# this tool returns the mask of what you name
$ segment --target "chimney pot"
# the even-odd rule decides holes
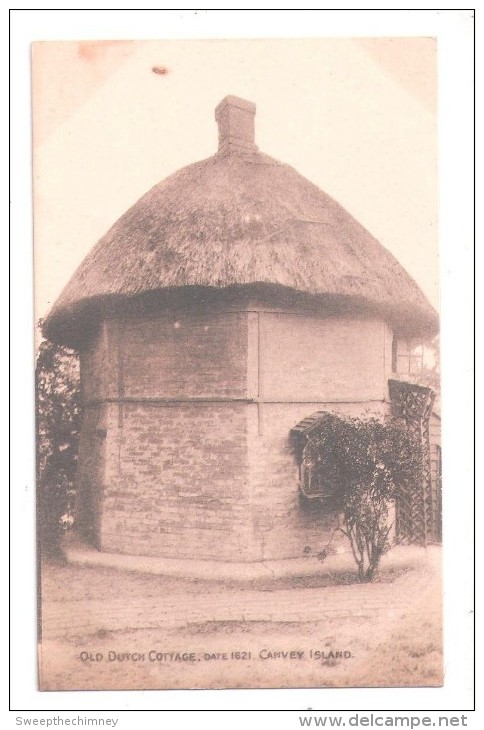
[[[254,121],[256,107],[254,103],[234,96],[226,96],[218,105],[215,110],[215,118],[218,124],[219,134],[218,152],[223,154],[256,152],[258,148],[255,144]]]

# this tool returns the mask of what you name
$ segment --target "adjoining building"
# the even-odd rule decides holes
[[[320,540],[322,523],[330,529],[335,515],[302,509],[298,482],[301,470],[291,444],[291,432],[312,415],[327,411],[360,416],[368,413],[383,416],[412,399],[421,399],[418,429],[428,430],[432,396],[399,378],[398,369],[411,368],[416,344],[436,335],[439,318],[417,285],[392,255],[340,205],[290,167],[258,151],[254,134],[255,104],[229,95],[216,108],[220,147],[212,157],[182,169],[155,186],[119,219],[81,264],[52,309],[44,327],[48,338],[80,351],[83,411],[80,451],[78,524],[90,541],[101,551],[172,558],[242,562],[301,557],[305,546]],[[435,480],[421,485],[419,503],[411,507],[434,517],[425,528],[425,542],[438,532]],[[420,528],[401,527],[409,541],[422,541]]]

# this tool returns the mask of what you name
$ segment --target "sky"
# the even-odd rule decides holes
[[[229,93],[256,102],[256,142],[262,151],[289,164],[336,199],[391,251],[418,283],[436,309],[439,305],[437,218],[436,40],[428,37],[372,38],[209,40],[45,42],[33,44],[34,207],[36,316],[45,315],[78,265],[101,236],[149,188],[179,168],[215,153],[218,144],[214,108]]]

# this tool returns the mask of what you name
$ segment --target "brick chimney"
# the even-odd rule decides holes
[[[222,154],[257,152],[258,148],[255,144],[254,121],[256,107],[254,103],[234,96],[226,96],[218,105],[215,110],[215,118],[218,124],[219,134],[219,142],[218,151]]]

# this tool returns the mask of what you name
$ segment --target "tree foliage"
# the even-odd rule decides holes
[[[440,392],[440,335],[436,335],[433,339],[425,344],[425,356],[423,366],[423,370],[418,380],[421,384],[432,388],[438,395]]]
[[[56,553],[58,546],[59,538],[65,525],[72,519],[72,512],[77,464],[80,424],[80,379],[78,358],[75,352],[62,346],[43,340],[40,345],[36,367],[36,412],[38,523],[40,543],[44,553]]]
[[[391,506],[412,481],[418,478],[421,461],[419,444],[403,424],[395,420],[384,422],[371,418],[366,420],[355,418],[344,419],[338,416],[327,414],[311,443],[316,455],[314,462],[314,476],[325,487],[324,505],[330,504],[341,520],[337,529],[348,538],[357,567],[359,581],[371,581],[377,572],[381,557],[391,546],[390,537],[393,524],[390,518]]]

